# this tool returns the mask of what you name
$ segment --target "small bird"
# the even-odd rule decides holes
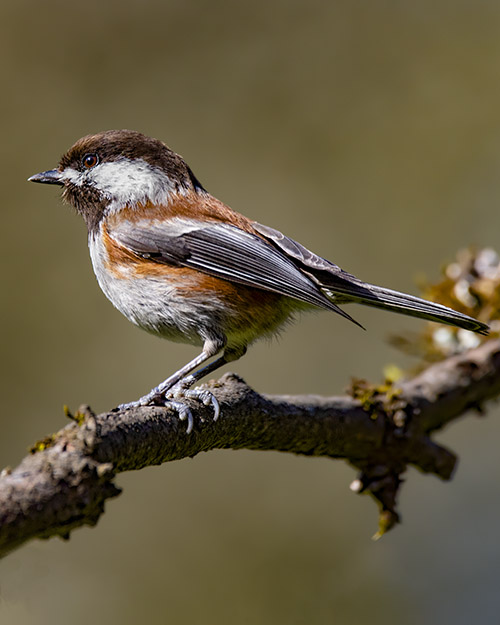
[[[276,230],[253,221],[231,209],[206,191],[182,158],[160,141],[131,130],[112,130],[81,138],[62,157],[58,167],[32,176],[29,181],[62,186],[63,199],[73,206],[86,222],[91,260],[100,287],[115,307],[137,326],[160,337],[201,346],[201,353],[142,398],[123,407],[171,402],[180,418],[188,421],[187,432],[192,431],[193,421],[189,408],[180,401],[183,397],[194,397],[214,408],[214,419],[220,414],[217,399],[208,391],[192,387],[198,380],[222,366],[243,356],[249,344],[261,337],[273,335],[299,311],[318,308],[330,310],[360,325],[338,305],[355,302],[487,334],[487,325],[447,307],[389,289],[365,283]],[[210,364],[201,365],[216,356]]]

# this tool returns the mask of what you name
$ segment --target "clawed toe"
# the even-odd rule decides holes
[[[180,400],[185,398],[198,400],[206,406],[212,406],[214,412],[213,419],[215,422],[218,418],[220,413],[220,405],[216,397],[209,390],[197,388],[191,389],[187,388],[175,388],[175,387],[166,393],[165,397],[168,401],[175,400]]]
[[[193,381],[188,377],[181,381],[165,392],[161,393],[156,388],[147,395],[134,402],[119,405],[117,409],[122,410],[149,405],[159,405],[169,407],[176,411],[178,416],[181,421],[187,421],[186,433],[189,434],[193,431],[194,421],[192,413],[188,406],[181,400],[186,399],[194,399],[201,402],[203,405],[212,407],[214,412],[213,417],[214,422],[218,419],[220,412],[220,405],[216,397],[208,389],[194,388],[189,388]]]
[[[164,402],[165,406],[173,408],[177,413],[178,416],[181,421],[187,421],[186,434],[189,434],[193,431],[194,421],[192,413],[188,406],[182,402],[176,401],[172,399],[169,399]]]

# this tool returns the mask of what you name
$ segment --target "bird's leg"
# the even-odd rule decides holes
[[[224,345],[223,341],[210,340],[206,340],[203,346],[203,350],[200,354],[185,365],[154,388],[146,395],[135,401],[128,404],[119,405],[119,409],[147,405],[163,400],[165,393],[171,389],[175,385],[187,378],[190,373],[210,358],[214,356],[223,349]]]
[[[222,356],[194,372],[184,376],[166,390],[165,395],[165,399],[172,401],[179,400],[185,397],[197,399],[206,405],[212,405],[214,410],[214,422],[218,418],[220,411],[219,403],[215,396],[208,389],[195,388],[191,388],[194,384],[204,377],[228,363],[236,360],[243,356],[246,351],[246,345],[238,348],[226,349]],[[188,434],[190,430],[188,424]]]
[[[187,389],[203,378],[221,367],[242,357],[246,352],[246,345],[238,348],[226,348],[222,356],[210,363],[188,375],[179,381],[179,384],[188,384]]]
[[[222,350],[225,344],[221,341],[210,340],[205,342],[202,353],[192,360],[137,401],[120,405],[118,409],[123,409],[154,404],[169,405],[177,411],[180,419],[188,421],[187,433],[191,433],[193,426],[193,418],[190,410],[181,400],[186,397],[197,399],[207,405],[212,405],[214,410],[214,421],[218,418],[220,407],[218,401],[212,393],[205,389],[191,389],[192,385],[205,376],[224,365],[241,357],[246,352],[246,346],[235,349],[226,349],[223,355],[207,365],[195,371],[194,370]]]

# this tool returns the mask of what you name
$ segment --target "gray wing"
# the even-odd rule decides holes
[[[113,227],[109,234],[118,243],[139,256],[158,262],[197,269],[207,274],[252,287],[274,292],[317,306],[334,311],[357,323],[324,294],[318,284],[299,268],[292,258],[278,248],[261,237],[247,232],[235,226],[215,222],[211,223],[179,218],[166,223],[152,220],[141,220],[135,223],[125,222]]]
[[[354,276],[343,270],[337,265],[315,254],[297,242],[274,229],[256,222],[252,222],[254,229],[268,239],[287,255],[288,257],[292,258],[302,266],[304,270],[310,273],[313,280],[322,286],[326,286],[331,283],[335,284],[337,280],[345,280],[361,286],[365,284]],[[321,276],[325,281],[325,285],[321,280]]]
[[[448,324],[484,334],[488,334],[489,329],[487,325],[459,312],[442,305],[427,301],[414,296],[364,282],[345,271],[333,263],[316,255],[295,241],[287,237],[278,231],[263,225],[253,222],[254,228],[297,264],[297,266],[324,290],[325,294],[337,303],[355,302],[433,321]]]

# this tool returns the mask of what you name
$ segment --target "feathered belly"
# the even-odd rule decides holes
[[[201,345],[208,338],[219,338],[225,340],[228,346],[245,346],[261,336],[272,335],[291,318],[294,311],[303,307],[300,303],[277,294],[241,285],[207,275],[193,269],[168,265],[137,257],[121,247],[118,254],[102,234],[88,241],[94,271],[101,289],[117,309],[136,325],[149,332],[173,341]]]

